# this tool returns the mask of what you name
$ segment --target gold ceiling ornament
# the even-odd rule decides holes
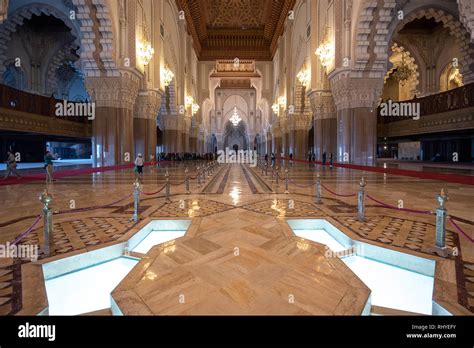
[[[174,77],[174,74],[166,65],[162,71],[161,77],[164,85],[165,87],[169,86]]]
[[[317,49],[316,49],[315,53],[319,58],[321,62],[322,65],[327,69],[331,64],[333,60],[334,56],[334,52],[332,43],[330,37],[329,32],[329,28],[327,25],[324,30],[323,39],[321,43]]]

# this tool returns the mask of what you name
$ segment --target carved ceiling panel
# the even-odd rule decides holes
[[[235,59],[271,60],[277,48],[277,40],[283,32],[288,13],[295,4],[296,0],[202,0],[198,1],[176,0],[178,8],[184,11],[189,33],[193,36],[195,43],[194,47],[199,60]]]
[[[269,0],[260,1],[250,0],[207,0],[209,12],[207,24],[213,28],[254,28],[263,27],[265,23],[265,17],[264,12],[268,5]]]

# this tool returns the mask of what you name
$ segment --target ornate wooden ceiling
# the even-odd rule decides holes
[[[178,8],[184,11],[187,24],[188,31],[194,38],[196,52],[200,60],[235,59],[271,60],[276,50],[278,37],[282,34],[288,13],[293,7],[296,0],[176,0]]]

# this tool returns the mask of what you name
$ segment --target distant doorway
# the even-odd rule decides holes
[[[238,152],[238,148],[239,148],[237,144],[234,144],[233,146],[233,150],[237,153]]]

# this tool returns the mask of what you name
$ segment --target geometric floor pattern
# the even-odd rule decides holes
[[[151,217],[201,217],[226,211],[234,208],[233,205],[223,203],[207,199],[197,198],[192,199],[178,199],[161,206],[150,214]]]
[[[266,308],[261,296],[263,290],[244,281],[243,274],[253,273],[254,282],[267,281],[265,262],[266,258],[283,258],[282,265],[292,265],[292,256],[303,263],[301,249],[284,245],[277,237],[274,241],[265,234],[269,231],[278,230],[279,226],[272,226],[270,221],[275,221],[275,217],[317,217],[330,216],[361,237],[378,243],[426,253],[434,244],[435,229],[433,216],[425,217],[384,209],[370,204],[366,204],[366,220],[363,224],[355,218],[357,212],[356,199],[342,200],[323,192],[322,204],[316,204],[310,190],[298,191],[290,186],[291,195],[282,194],[283,189],[280,182],[279,195],[265,193],[255,180],[253,190],[247,189],[253,176],[243,177],[250,199],[235,205],[227,203],[226,195],[229,190],[228,178],[235,178],[235,169],[223,171],[216,180],[215,188],[220,194],[208,198],[198,194],[182,195],[173,189],[172,203],[164,204],[164,198],[143,199],[140,211],[143,215],[153,217],[189,217],[202,218],[204,223],[204,234],[194,241],[187,241],[182,254],[176,254],[177,259],[158,264],[180,268],[183,281],[189,281],[207,279],[209,292],[217,296],[213,304],[217,306],[216,311],[225,303],[234,301],[240,305],[234,307],[237,314],[240,307],[255,300],[261,310]],[[54,216],[54,255],[82,249],[116,240],[136,225],[130,218],[133,211],[132,198],[105,210],[94,212],[87,216],[83,214]],[[21,309],[21,261],[9,259],[0,259],[0,315],[13,314]],[[204,258],[219,254],[232,244],[232,237],[247,245],[245,252],[261,252],[262,264],[254,264],[244,258],[241,265],[223,258],[211,265],[215,269],[207,274],[199,274],[198,268],[190,270],[180,263],[195,252]],[[465,261],[459,256],[457,266],[463,275],[463,283],[457,282],[463,290],[463,302],[474,313],[474,263]],[[283,287],[299,281],[308,286],[303,275],[295,275],[296,279],[282,274],[280,283],[274,285],[272,294],[265,294],[279,303],[275,297],[281,296]],[[41,221],[39,227],[23,240],[23,244],[42,244]],[[448,228],[446,241],[448,246],[459,247],[459,235]],[[307,314],[317,310],[309,305],[299,308],[291,307],[296,313]],[[205,313],[207,307],[197,308],[183,307],[183,313]],[[217,278],[226,274],[230,277],[227,287]],[[160,299],[156,298],[156,307],[165,306],[166,296]],[[123,172],[127,176],[125,181],[130,182],[131,173]],[[175,257],[170,254],[159,256],[167,259]],[[244,298],[234,298],[239,294],[245,294]],[[144,287],[139,291],[150,291]],[[258,189],[260,196],[253,193]],[[207,269],[202,263],[200,269]],[[333,189],[340,186],[332,184]],[[286,308],[282,301],[281,308]],[[330,313],[330,308],[323,309]]]
[[[137,265],[113,292],[112,296],[125,315],[278,315],[358,315],[362,312],[370,291],[355,275],[348,272],[339,258],[324,258],[325,248],[321,245],[304,241],[294,236],[290,237],[277,219],[241,209],[234,209],[231,216],[222,213],[203,218],[195,235],[185,237],[176,241],[174,247],[168,243],[165,247],[156,247],[147,254],[147,259]],[[222,221],[227,222],[223,229]]]
[[[321,217],[325,214],[315,204],[298,200],[288,199],[279,199],[275,198],[275,199],[264,200],[242,206],[242,208],[248,210],[256,212],[263,214],[274,216],[287,217],[300,217],[309,215],[314,216],[319,216]]]
[[[398,247],[402,247],[422,252],[429,252],[427,249],[432,247],[435,242],[434,237],[435,225],[424,222],[390,216],[366,216],[365,222],[361,223],[358,219],[353,216],[345,217],[337,216],[333,218],[363,238],[379,242],[385,244]],[[451,247],[460,247],[454,243],[454,233],[447,231],[446,244]]]
[[[131,227],[135,225],[135,221],[130,221],[130,217],[82,217],[67,221],[54,223],[54,232],[53,236],[54,250],[51,254],[51,256],[85,248],[92,246],[116,240],[126,233]],[[40,230],[36,230],[26,237],[22,244],[43,244],[43,238],[38,233],[42,234]]]

